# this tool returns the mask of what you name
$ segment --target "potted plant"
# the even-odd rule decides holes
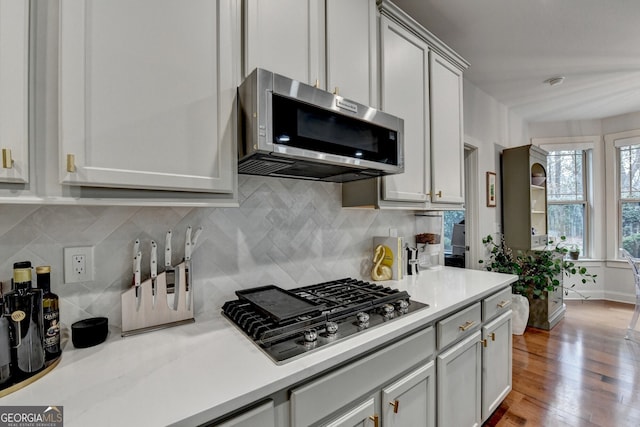
[[[571,244],[567,246],[568,252],[568,254],[571,260],[579,260],[580,248],[577,244]]]
[[[562,283],[562,276],[569,277],[579,275],[582,283],[595,282],[596,275],[590,274],[585,267],[577,266],[570,260],[566,260],[566,255],[569,251],[569,247],[564,243],[566,239],[563,235],[556,245],[551,240],[544,250],[528,251],[519,251],[515,252],[505,245],[503,237],[500,242],[496,242],[490,234],[482,241],[489,251],[488,260],[479,262],[485,264],[486,270],[517,275],[518,279],[512,285],[512,291],[514,295],[520,295],[527,298],[530,307],[547,307],[546,300],[549,294],[561,288],[566,295],[571,289],[584,298],[588,298],[574,289],[575,283],[567,288]],[[527,323],[532,326],[537,326],[542,323],[536,319],[529,318]]]

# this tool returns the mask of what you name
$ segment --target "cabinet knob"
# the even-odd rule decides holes
[[[438,191],[436,195],[437,197],[441,198],[442,196],[442,191]]]
[[[461,325],[460,324],[459,328],[461,331],[465,331],[472,327],[475,323],[474,321],[468,321]]]
[[[315,88],[319,88],[320,87],[320,83],[319,79],[316,79],[314,86]]]
[[[495,337],[496,337],[495,333],[491,333],[490,336],[492,341],[495,341]]]
[[[374,415],[369,417],[369,419],[373,421],[374,427],[379,427],[379,416],[378,415]]]
[[[393,412],[397,414],[399,409],[399,402],[398,400],[394,400],[394,401],[388,403],[392,406],[393,406]]]
[[[67,172],[73,173],[76,172],[75,159],[75,155],[73,154],[67,154],[66,163],[66,168]]]
[[[480,341],[485,349],[488,345],[488,343],[487,339],[484,339],[480,340]]]
[[[11,169],[13,166],[14,162],[12,158],[11,151],[11,149],[7,149],[3,148],[2,151],[2,162],[3,168],[7,169]]]
[[[334,89],[333,94],[335,95],[339,95],[339,87],[336,86]]]

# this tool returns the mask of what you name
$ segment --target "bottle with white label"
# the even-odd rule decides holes
[[[43,293],[43,299],[42,306],[43,310],[44,332],[44,339],[45,361],[48,364],[59,357],[61,353],[60,336],[60,327],[59,300],[57,295],[51,292],[50,276],[51,266],[36,266],[37,286]]]
[[[9,316],[9,332],[11,344],[13,371],[12,373],[15,381],[20,381],[43,369],[45,360],[42,303],[42,290],[32,288],[31,262],[25,261],[14,263],[14,289],[5,295],[5,311]]]

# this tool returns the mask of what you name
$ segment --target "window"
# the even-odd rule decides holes
[[[464,224],[465,215],[465,211],[461,210],[462,211],[444,211],[443,217],[444,219],[444,247],[445,253],[454,253],[454,245],[458,246],[462,245],[461,249],[464,255],[464,236],[462,236],[462,242],[460,242],[459,236],[454,236],[455,224]]]
[[[621,247],[627,250],[635,257],[640,257],[640,144],[634,145],[623,145],[618,147],[617,154],[618,154],[619,190],[618,196],[619,202],[619,216],[618,220],[620,225],[618,238],[621,243]]]
[[[549,235],[557,243],[562,235],[566,237],[566,243],[575,244],[579,247],[582,254],[586,254],[588,246],[587,235],[588,204],[586,187],[587,177],[587,150],[577,149],[575,150],[568,150],[550,151],[547,157],[547,186]]]

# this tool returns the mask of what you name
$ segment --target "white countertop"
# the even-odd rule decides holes
[[[216,418],[291,386],[381,345],[397,336],[428,324],[470,303],[506,287],[516,276],[446,267],[439,270],[422,271],[418,276],[409,276],[401,281],[387,281],[380,284],[408,291],[412,299],[429,304],[427,308],[318,350],[282,365],[277,365],[226,319],[219,315],[209,320],[129,337],[121,338],[118,330],[112,330],[106,343],[88,349],[74,349],[70,342],[64,350],[60,364],[47,375],[28,386],[0,399],[2,405],[33,405],[64,406],[64,427],[196,425]]]

